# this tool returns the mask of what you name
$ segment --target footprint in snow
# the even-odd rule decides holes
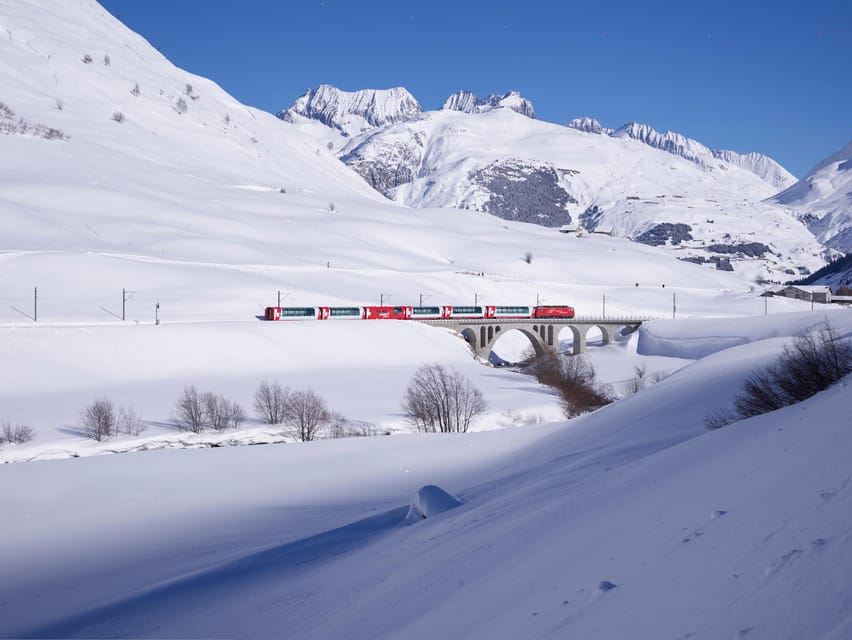
[[[777,562],[767,565],[764,572],[767,577],[772,575],[780,570],[792,560],[802,554],[802,550],[798,549],[794,549],[781,557]]]

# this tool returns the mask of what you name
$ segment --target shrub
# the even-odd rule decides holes
[[[486,404],[482,395],[464,375],[454,369],[436,363],[421,366],[411,379],[402,402],[402,408],[407,420],[422,432],[467,432],[473,421],[485,411]]]
[[[255,394],[254,401],[254,407],[261,419],[266,424],[280,424],[283,419],[285,406],[285,402],[288,392],[282,389],[278,382],[270,383],[264,380],[260,384]]]
[[[111,119],[116,122],[121,123],[125,122],[125,115],[122,111],[117,111],[112,114]]]
[[[174,109],[177,113],[182,114],[186,113],[188,108],[185,99],[181,97],[177,99]]]
[[[785,346],[780,356],[770,364],[753,372],[744,382],[740,394],[735,398],[733,410],[715,409],[704,421],[709,428],[718,428],[739,420],[776,410],[800,402],[833,385],[852,372],[852,343],[842,339],[831,325],[825,324],[820,330],[798,336],[790,343]]]
[[[833,327],[827,324],[821,330],[796,337],[792,343],[785,346],[781,356],[773,363],[755,372],[745,380],[742,392],[735,400],[735,408],[738,415],[744,418],[772,411],[804,400],[834,384],[852,371],[852,344],[841,339]]]
[[[82,62],[84,62],[84,64],[89,64],[93,62],[93,59],[91,55],[87,54],[85,54],[82,59]]]
[[[81,412],[80,419],[86,436],[97,441],[102,441],[112,436],[116,433],[116,417],[114,407],[111,401],[105,397],[95,401],[86,407]]]
[[[647,368],[645,364],[634,366],[634,377],[627,381],[625,388],[626,395],[632,395],[644,389],[649,379],[646,375],[647,373]]]
[[[138,83],[135,83],[133,87],[130,91],[131,95],[138,98],[141,94],[141,91]]]
[[[527,251],[524,255],[524,260],[527,264],[531,263],[533,259],[533,255],[531,251]]]
[[[5,442],[11,444],[21,444],[29,441],[33,439],[34,435],[33,429],[27,425],[17,424],[12,424],[8,422],[4,422],[2,428],[2,434],[0,434],[0,443]]]
[[[610,392],[596,384],[594,367],[582,356],[565,357],[552,349],[547,349],[533,359],[527,370],[533,374],[540,383],[553,387],[559,394],[564,414],[570,418],[594,410],[612,402],[612,398]]]
[[[111,63],[111,59],[109,55],[104,53],[103,62],[105,66],[109,66]]]

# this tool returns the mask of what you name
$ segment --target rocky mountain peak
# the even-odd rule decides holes
[[[452,110],[470,113],[481,113],[500,108],[508,108],[532,119],[536,118],[535,112],[532,103],[527,99],[521,96],[518,91],[510,91],[502,95],[494,94],[481,98],[471,91],[465,90],[460,90],[449,97],[442,106],[442,110]]]
[[[290,122],[296,116],[301,116],[318,121],[347,135],[355,135],[369,129],[415,117],[421,112],[421,107],[417,100],[402,86],[384,90],[368,89],[349,92],[330,85],[321,85],[309,90],[295,101],[291,107],[278,113],[277,117]]]
[[[614,131],[612,129],[603,127],[599,121],[591,117],[583,116],[571,120],[566,126],[578,130],[589,133],[602,134],[610,134]]]

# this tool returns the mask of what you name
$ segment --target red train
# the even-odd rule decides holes
[[[451,306],[404,306],[317,307],[266,307],[263,319],[271,321],[288,320],[340,320],[347,319],[378,320],[385,319],[408,320],[446,319],[552,318],[575,318],[574,307],[562,305],[531,306],[501,306],[497,305]]]

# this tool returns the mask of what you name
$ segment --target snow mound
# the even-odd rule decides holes
[[[413,523],[447,511],[457,507],[461,505],[461,501],[448,493],[440,487],[433,485],[425,485],[412,495],[411,500],[410,508],[405,520],[406,523]]]

